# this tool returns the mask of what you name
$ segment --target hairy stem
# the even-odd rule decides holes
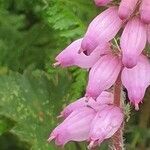
[[[112,138],[112,144],[113,146],[112,145],[113,150],[123,150],[124,145],[123,142],[123,124],[117,132],[116,132]],[[114,86],[114,105],[118,106],[119,108],[121,105],[121,92],[122,86],[121,81],[121,77],[120,74]]]

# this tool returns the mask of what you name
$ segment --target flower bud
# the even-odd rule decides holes
[[[150,0],[142,0],[141,4],[140,9],[141,18],[143,22],[149,24],[150,22]]]
[[[150,84],[150,75],[149,77],[150,71],[150,63],[148,59],[143,55],[142,54],[139,58],[137,65],[133,68],[132,69],[124,68],[121,76],[123,85],[124,85],[128,92],[128,96],[130,100],[130,102],[134,104],[137,111],[139,109],[138,105],[142,100],[144,97],[144,96],[146,89]]]
[[[87,139],[89,134],[90,129],[90,125],[92,121],[96,114],[96,113],[93,109],[88,107],[86,107],[76,110],[72,113],[65,119],[63,123],[56,127],[50,135],[49,139],[48,140],[49,142],[54,139],[56,145],[62,145],[64,146],[67,142],[72,141],[83,141]]]
[[[83,53],[83,52],[79,54],[78,52],[80,48],[82,40],[83,39],[79,39],[77,40],[72,43],[66,48],[56,57],[56,61],[57,61],[54,65],[54,66],[61,65],[63,67],[75,66],[74,65],[81,67],[82,68],[87,68],[87,69],[92,67],[97,61],[100,57],[102,55],[105,53],[107,53],[109,49],[108,45],[109,45],[108,43],[103,46],[96,49],[88,56]]]
[[[117,55],[109,54],[100,58],[98,62],[94,65],[90,71],[89,75],[89,79],[87,87],[85,96],[88,97],[93,97],[91,98],[96,99],[102,92],[103,91],[111,87],[115,82],[121,69],[121,62],[120,58]]]
[[[120,43],[122,51],[123,58],[122,59],[124,66],[128,68],[132,68],[133,67],[137,64],[138,58],[144,48],[146,44],[147,37],[146,32],[146,26],[141,21],[138,17],[134,17],[133,19],[129,20],[129,21],[125,27],[125,28],[122,34]]]
[[[132,14],[136,7],[136,5],[138,1],[139,0],[122,0],[120,4],[118,13],[120,18],[123,20],[129,18],[131,14]]]
[[[117,33],[121,27],[122,23],[122,21],[118,16],[118,8],[116,7],[110,7],[95,18],[90,24],[85,35],[81,44],[81,51],[84,51],[91,52],[101,43],[107,42],[114,38],[114,37]]]
[[[104,6],[111,2],[113,0],[94,0],[95,4],[98,6]]]
[[[124,117],[122,110],[118,107],[111,105],[107,105],[97,113],[91,124],[91,129],[89,135],[89,142],[90,140],[89,149],[90,149],[97,144],[101,144],[104,140],[109,138],[113,136],[117,131],[120,127],[123,121],[123,115]]]

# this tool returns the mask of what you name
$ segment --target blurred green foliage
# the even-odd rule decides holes
[[[0,150],[56,150],[61,149],[51,144],[47,144],[48,133],[54,128],[58,122],[56,117],[65,105],[83,95],[85,87],[87,75],[87,71],[74,67],[64,70],[52,67],[52,64],[56,55],[68,44],[75,39],[83,36],[88,24],[93,17],[101,11],[96,8],[91,0],[78,0],[74,1],[68,0],[0,0]],[[150,132],[149,127],[149,115],[146,121],[147,125],[140,126],[142,119],[142,111],[139,113],[132,113],[132,118],[126,127],[125,141],[128,149],[149,149]],[[64,148],[67,150],[86,149],[85,143],[70,143]],[[101,148],[102,150],[108,149],[104,143]],[[145,106],[142,107],[145,111]]]

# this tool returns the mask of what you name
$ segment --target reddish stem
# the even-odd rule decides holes
[[[118,106],[119,107],[120,107],[120,103],[122,102],[120,102],[121,92],[121,85],[122,87],[121,80],[121,75],[119,75],[117,81],[115,82],[114,89],[114,105]]]
[[[124,146],[123,141],[123,124],[117,132],[116,132],[112,138],[113,148],[113,150],[123,150],[123,144]],[[122,86],[121,81],[121,77],[120,74],[114,86],[114,105],[118,106],[119,108],[121,105],[121,90]]]

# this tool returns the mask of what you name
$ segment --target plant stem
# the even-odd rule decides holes
[[[112,140],[113,150],[123,150],[124,145],[123,142],[123,124],[117,132],[116,132],[112,138]],[[121,91],[122,87],[121,80],[121,75],[119,75],[117,80],[114,86],[114,105],[118,106],[119,108],[121,105]]]

